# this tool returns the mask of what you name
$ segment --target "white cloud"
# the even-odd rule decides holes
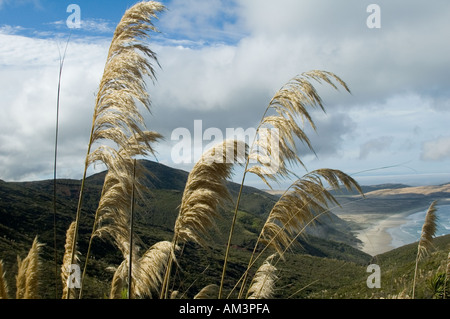
[[[360,153],[359,158],[361,159],[365,159],[372,153],[379,153],[384,151],[388,149],[392,143],[393,141],[393,137],[391,136],[381,136],[383,137],[376,138],[364,143],[360,148]]]
[[[146,116],[149,128],[164,134],[169,141],[171,131],[178,127],[192,127],[194,119],[202,119],[205,127],[217,127],[225,132],[226,127],[255,127],[274,92],[293,76],[312,69],[324,69],[335,73],[348,83],[353,95],[317,86],[327,109],[327,116],[317,116],[318,133],[310,136],[320,159],[312,159],[313,166],[321,164],[340,169],[365,169],[417,159],[415,169],[428,170],[418,159],[446,158],[427,149],[433,142],[445,151],[446,141],[435,142],[432,138],[445,135],[445,118],[441,114],[446,111],[449,99],[450,43],[442,40],[442,30],[448,29],[449,3],[439,0],[433,7],[422,1],[378,1],[382,11],[382,29],[370,30],[365,26],[367,4],[360,1],[235,1],[236,6],[230,6],[224,1],[174,1],[156,24],[162,33],[155,36],[150,44],[159,57],[162,69],[157,69],[157,83],[149,86],[153,107],[153,116]],[[0,91],[3,115],[0,120],[0,179],[26,179],[48,175],[52,167],[55,103],[59,57],[57,39],[42,40],[12,35],[15,29],[5,29],[0,39],[5,45],[0,46]],[[94,96],[101,76],[109,42],[78,39],[70,42],[63,75],[60,162],[61,171],[66,168],[67,177],[76,177],[84,155],[92,113]],[[163,142],[159,159],[170,165],[168,142]],[[109,24],[105,20],[92,20],[91,28],[108,30]],[[65,45],[62,38],[58,47]]]
[[[382,28],[375,30],[366,28],[366,19],[368,15],[366,9],[367,3],[356,0],[342,2],[333,0],[311,1],[284,0],[276,2],[251,0],[241,2],[241,19],[251,33],[250,42],[259,41],[259,54],[254,56],[265,56],[268,51],[277,53],[270,56],[278,56],[270,60],[270,65],[275,65],[285,72],[289,68],[298,72],[312,68],[322,68],[334,72],[343,77],[351,87],[355,95],[353,101],[360,101],[411,90],[426,91],[432,82],[438,84],[436,88],[441,95],[450,84],[444,65],[450,65],[450,43],[442,41],[442,31],[449,26],[450,3],[441,0],[431,6],[422,1],[378,1],[382,11]]]
[[[423,148],[421,156],[423,160],[432,161],[441,161],[450,159],[450,136],[442,136],[438,138],[430,141],[423,142]]]
[[[236,10],[235,1],[225,0],[193,0],[189,1],[177,0],[172,0],[168,6],[168,11],[162,15],[161,20],[157,23],[161,30],[165,34],[171,34],[177,37],[187,38],[191,40],[199,41],[226,42],[238,40],[243,34],[241,26],[232,20],[237,13]]]
[[[20,26],[13,26],[7,25],[3,25],[1,26],[0,27],[0,34],[10,34],[8,35],[16,34],[24,30],[24,28]],[[0,6],[1,8],[1,4],[0,2]]]
[[[109,21],[102,19],[94,19],[84,18],[80,20],[80,28],[81,30],[98,34],[107,33],[114,33],[115,26]],[[68,28],[65,20],[60,20],[52,22],[48,23],[48,24],[56,26],[58,28],[66,30]]]
[[[2,70],[0,85],[2,89],[2,115],[0,119],[0,178],[10,180],[26,180],[49,177],[53,168],[52,160],[54,149],[57,86],[58,82],[59,62],[58,43],[53,40],[34,39],[11,35],[0,35],[3,45],[0,49],[0,66]],[[86,147],[93,108],[95,90],[98,85],[108,48],[103,45],[74,42],[69,44],[62,79],[60,115],[59,162],[61,176],[70,177],[81,175],[82,158],[86,151]],[[80,167],[80,172],[75,172],[77,167]]]

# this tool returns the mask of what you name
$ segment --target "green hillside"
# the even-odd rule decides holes
[[[366,279],[370,274],[365,272],[367,268],[361,267],[357,272],[358,276],[354,277],[353,282],[347,281],[336,290],[332,291],[311,294],[310,297],[337,298],[385,298],[402,299],[411,297],[418,243],[413,243],[373,257],[370,263],[379,265],[380,269],[380,279],[381,287],[369,289],[366,284]],[[434,279],[440,274],[444,274],[448,265],[448,255],[450,251],[450,235],[447,235],[434,238],[434,250],[418,264],[419,273],[416,285],[416,299],[423,299],[438,298],[432,284]]]
[[[11,296],[15,288],[14,275],[17,271],[17,256],[25,257],[35,236],[45,245],[42,253],[43,265],[42,296],[46,298],[58,297],[60,289],[55,292],[55,281],[53,217],[53,180],[16,183],[0,181],[0,258],[4,263]],[[136,225],[135,229],[140,241],[140,247],[145,250],[158,241],[172,239],[174,225],[188,173],[149,161],[141,162],[151,173],[147,180],[148,194],[138,202],[136,213]],[[357,244],[357,239],[350,233],[351,225],[331,214],[319,219],[308,237],[300,239],[298,244],[295,248],[294,255],[323,258],[330,258],[356,264],[366,264],[370,256],[352,247]],[[238,216],[229,269],[230,273],[230,286],[242,271],[266,217],[278,197],[251,187],[245,187]],[[209,250],[200,249],[194,245],[186,247],[180,263],[183,273],[179,280],[187,286],[186,296],[191,297],[206,284],[218,282],[223,261],[223,252],[231,222],[232,205],[222,210],[222,219],[216,231],[210,233],[214,240]],[[107,295],[112,274],[104,269],[110,266],[117,266],[123,259],[113,245],[100,239],[95,239],[86,282],[85,298],[98,298]],[[80,183],[78,180],[58,180],[56,207],[57,211],[56,228],[57,255],[58,261],[62,259],[66,231],[69,225],[74,219]],[[87,178],[87,191],[84,198],[79,239],[79,249],[82,253],[86,251],[95,211],[105,175],[105,171]],[[281,278],[291,278],[290,260],[281,263],[288,273]],[[233,196],[237,195],[238,185],[230,182],[229,188]],[[56,272],[59,276],[60,261]],[[201,281],[197,276],[202,273]],[[58,276],[57,285],[61,284]]]
[[[408,245],[374,257],[368,255],[356,249],[358,241],[352,234],[355,225],[346,222],[331,213],[318,219],[316,227],[308,228],[308,236],[300,238],[286,258],[276,263],[278,280],[276,284],[275,298],[388,298],[409,295],[414,271],[417,244]],[[53,180],[17,183],[0,181],[0,258],[3,262],[11,297],[15,294],[15,275],[17,271],[17,256],[25,257],[35,236],[45,245],[42,252],[41,293],[42,298],[60,298],[61,286],[59,275],[66,230],[74,219],[80,184],[79,180],[57,180],[57,227],[56,232],[58,267],[56,271],[57,288],[55,292],[55,272],[53,242]],[[138,201],[136,212],[136,232],[141,249],[145,250],[158,241],[172,239],[174,225],[188,173],[149,161],[142,161],[143,165],[151,172],[146,182],[149,191],[144,198]],[[215,231],[211,232],[211,245],[207,250],[193,244],[187,244],[179,261],[179,269],[176,274],[177,284],[173,289],[178,290],[181,297],[192,298],[203,286],[219,283],[225,246],[231,221],[233,206],[229,205],[221,211],[222,218]],[[228,293],[243,272],[260,230],[277,197],[252,187],[245,187],[236,227],[225,286]],[[110,242],[95,238],[93,246],[92,257],[88,266],[84,298],[103,298],[108,296],[112,272],[105,270],[111,266],[117,266],[123,260],[118,250]],[[416,289],[418,298],[431,298],[433,294],[430,284],[432,278],[443,270],[450,247],[450,235],[435,239],[436,250],[419,265],[420,274]],[[104,171],[88,178],[79,237],[79,250],[85,254],[99,197],[105,175]],[[372,263],[379,265],[381,270],[381,288],[368,289],[366,282],[368,275],[367,266]],[[351,209],[365,211],[365,205],[382,208],[382,198],[371,198],[360,202]],[[234,197],[237,193],[239,184],[229,183],[229,189]],[[341,202],[354,201],[354,196],[340,196]],[[408,198],[402,197],[394,203],[400,205],[405,204]],[[392,200],[388,206],[393,209]]]

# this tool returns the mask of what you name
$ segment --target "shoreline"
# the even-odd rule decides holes
[[[370,227],[365,229],[359,230],[356,233],[356,237],[363,243],[359,245],[359,249],[373,256],[389,251],[395,248],[392,244],[393,238],[387,230],[391,228],[397,227],[407,222],[406,217],[416,212],[406,212],[392,215],[391,215],[381,219]]]
[[[392,214],[348,214],[338,215],[338,217],[348,221],[356,223],[361,226],[361,229],[355,230],[354,233],[357,238],[361,241],[357,248],[370,255],[373,256],[389,251],[396,248],[392,244],[393,239],[387,229],[389,229],[400,226],[408,221],[407,217],[411,215],[427,209],[429,207],[423,207]]]

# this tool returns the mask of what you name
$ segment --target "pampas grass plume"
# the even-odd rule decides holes
[[[436,211],[436,201],[433,201],[429,207],[427,211],[424,223],[422,229],[421,235],[418,246],[418,254],[417,258],[420,260],[424,258],[429,252],[433,246],[433,238],[435,234],[436,230],[436,224],[437,220]]]
[[[38,297],[39,276],[40,266],[39,254],[44,244],[38,242],[37,236],[35,238],[31,247],[28,254],[25,259],[21,260],[18,255],[18,273],[16,277],[16,287],[17,285],[16,298],[19,299],[37,299]]]
[[[162,241],[156,243],[142,255],[139,259],[133,258],[135,261],[132,266],[132,296],[139,298],[152,298],[155,293],[158,294],[168,263],[169,258],[176,262],[175,254],[172,243],[168,241]],[[128,259],[124,259],[120,265],[115,271],[111,286],[110,297],[111,299],[122,298],[122,292],[127,286]],[[175,251],[180,248],[175,247]]]
[[[273,254],[266,258],[266,259],[256,272],[251,285],[248,291],[248,299],[269,299],[273,297],[275,283],[278,278],[276,274],[277,268],[271,264],[272,260],[275,258],[276,254]]]
[[[247,154],[247,147],[244,142],[235,140],[227,140],[214,146],[205,152],[189,174],[182,198],[179,214],[175,224],[174,237],[176,241],[186,241],[191,240],[203,246],[208,245],[204,238],[207,238],[208,230],[215,226],[215,220],[218,216],[218,208],[222,206],[226,201],[231,201],[231,196],[228,190],[227,185],[228,178],[231,176],[234,163],[242,163]]]
[[[108,140],[116,144],[119,149],[126,153],[126,158],[130,158],[136,154],[136,146],[130,146],[130,140],[134,136],[137,144],[139,139],[143,144],[149,146],[150,142],[146,137],[144,120],[138,109],[139,103],[149,110],[150,105],[149,96],[146,90],[146,77],[153,79],[155,74],[152,63],[148,59],[157,62],[155,53],[149,49],[143,40],[149,37],[147,31],[157,31],[151,22],[157,13],[164,10],[164,6],[157,2],[150,1],[137,3],[126,11],[116,28],[108,53],[105,67],[96,98],[92,124],[76,215],[76,223],[72,251],[71,264],[74,260],[75,245],[77,240],[87,167],[99,160],[105,164],[108,169],[113,169],[117,163],[113,161],[120,156],[119,151],[111,147],[101,146],[92,151],[95,143],[100,141]],[[146,152],[142,148],[140,152]]]
[[[436,205],[437,201],[433,201],[430,205],[426,213],[425,220],[422,229],[421,235],[418,246],[414,276],[413,283],[412,298],[414,299],[415,295],[416,277],[417,279],[418,265],[419,261],[423,259],[424,257],[428,255],[433,245],[432,241],[436,231],[436,225],[437,217],[435,213],[437,209],[436,210]]]
[[[66,233],[65,252],[63,256],[63,263],[61,267],[61,277],[63,290],[62,299],[66,299],[70,289],[68,289],[67,281],[69,276],[69,272],[71,264],[72,248],[73,238],[75,230],[75,222],[72,222],[69,227]],[[75,254],[75,261],[78,262],[79,260],[78,256],[80,252],[76,251]],[[75,298],[74,290],[71,290],[71,294],[69,298],[71,299]]]

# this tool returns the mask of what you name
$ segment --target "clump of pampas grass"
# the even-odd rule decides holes
[[[245,142],[229,139],[215,145],[204,152],[189,174],[183,194],[178,216],[175,223],[174,230],[173,245],[183,242],[192,241],[204,247],[207,246],[208,231],[215,226],[215,221],[219,216],[218,212],[219,208],[223,206],[225,202],[232,200],[227,187],[227,181],[231,177],[233,170],[233,166],[237,163],[242,163],[247,155],[247,146]],[[167,298],[168,294],[168,285],[172,261],[170,258],[161,292],[161,298]]]
[[[296,176],[289,167],[298,164],[306,168],[298,155],[296,140],[301,142],[314,152],[313,147],[305,131],[306,124],[315,130],[316,126],[310,112],[311,110],[318,109],[325,111],[322,100],[312,82],[325,83],[338,90],[338,84],[348,92],[351,92],[345,82],[336,75],[327,71],[313,70],[295,77],[283,86],[274,96],[269,103],[256,130],[256,136],[249,148],[249,155],[246,160],[241,186],[237,199],[225,254],[219,293],[221,299],[223,292],[223,285],[226,272],[228,258],[242,191],[247,173],[254,173],[272,190],[272,183],[279,183],[285,179],[289,179]],[[324,193],[330,199],[319,179],[311,176],[309,185],[317,184],[320,190],[310,194],[308,190],[302,194],[310,195],[308,200],[300,203],[300,197],[288,195],[281,200],[276,209],[272,211],[260,237],[264,239],[268,233],[277,234],[271,242],[277,251],[281,250],[275,246],[280,244],[284,245],[288,244],[288,239],[282,233],[292,232],[303,218],[300,218],[300,214],[294,213],[297,217],[289,216],[290,212],[286,210],[281,214],[276,215],[284,204],[293,205],[294,211],[299,212],[298,207],[308,214],[308,209],[315,203],[324,201]],[[355,186],[358,184],[345,174],[334,170],[320,177],[333,176],[331,186],[338,185],[333,181],[344,180],[344,185],[350,184]],[[274,223],[275,220],[279,221],[290,220],[284,224]],[[289,203],[292,199],[296,203]]]
[[[313,225],[317,218],[329,212],[329,204],[340,205],[327,188],[338,189],[343,185],[347,190],[356,189],[362,194],[360,186],[353,178],[338,170],[330,169],[318,169],[306,174],[289,186],[272,208],[262,228],[255,245],[246,270],[243,276],[239,297],[242,297],[248,272],[257,260],[267,249],[272,248],[277,254],[279,259],[283,259],[285,252],[295,244],[298,237],[305,234],[304,230],[308,225]],[[258,250],[259,254],[255,256]]]
[[[116,242],[123,253],[127,250],[125,247],[130,240],[130,235],[126,241],[119,237],[123,233],[121,228],[127,220],[122,209],[124,201],[131,202],[130,194],[134,189],[134,177],[135,167],[133,158],[154,153],[151,143],[160,138],[158,133],[146,131],[143,117],[140,112],[140,105],[150,112],[150,101],[146,86],[147,79],[155,80],[154,64],[158,64],[156,55],[145,43],[150,31],[158,32],[151,21],[160,12],[164,10],[164,6],[158,2],[146,1],[136,4],[127,10],[117,26],[109,49],[103,74],[96,98],[92,124],[76,215],[71,257],[70,262],[74,264],[76,246],[87,168],[94,163],[101,162],[107,167],[109,176],[105,180],[99,208],[96,214],[94,225],[93,234],[96,233],[97,223],[102,218],[100,214],[106,215],[105,211],[116,215],[112,219],[118,222],[111,232]],[[127,247],[131,258],[133,248]],[[116,210],[111,204],[119,206]],[[85,273],[84,269],[82,279],[82,283]],[[81,286],[80,293],[81,298],[82,292]]]
[[[41,276],[41,265],[40,254],[44,244],[39,242],[37,236],[36,236],[26,257],[22,259],[17,255],[17,273],[15,277],[16,281],[16,299],[39,299],[39,288]],[[8,287],[3,269],[3,261],[0,260],[0,299],[9,299],[9,294]]]
[[[169,258],[170,258],[176,262],[175,251],[179,249],[177,246],[173,251],[173,246],[171,242],[167,241],[162,241],[156,243],[139,258],[134,258],[132,269],[132,285],[129,285],[127,276],[129,267],[129,260],[125,259],[115,271],[111,286],[110,297],[112,299],[117,299],[122,298],[122,291],[128,287],[132,286],[132,291],[128,293],[134,298],[151,298],[158,295],[166,270]]]

